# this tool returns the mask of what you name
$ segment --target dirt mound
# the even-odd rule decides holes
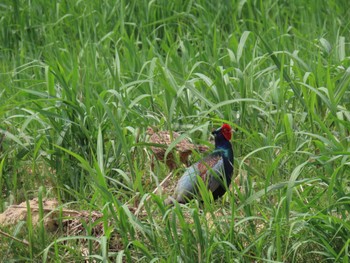
[[[28,216],[28,211],[30,211],[32,218],[32,223],[34,227],[40,223],[42,217],[43,219],[45,230],[54,233],[59,236],[83,236],[88,235],[86,228],[86,225],[91,224],[92,226],[90,235],[97,237],[105,236],[103,220],[99,220],[103,217],[103,214],[97,211],[80,211],[64,209],[61,207],[56,199],[51,199],[43,200],[42,205],[43,216],[40,216],[40,204],[37,198],[28,201],[28,207],[26,202],[8,207],[0,216],[0,226],[9,227],[17,225],[19,221],[26,221]],[[80,238],[79,241],[79,248],[83,256],[88,256],[89,254],[88,239]],[[110,250],[119,251],[122,246],[116,234],[114,238],[110,240]],[[0,229],[0,234],[28,246],[30,245],[27,240],[21,240],[1,230]],[[94,241],[94,247],[98,247],[99,243]],[[58,229],[60,224],[62,228]],[[108,222],[109,226],[112,222]]]
[[[15,225],[20,221],[26,221],[27,219],[28,211],[26,201],[17,205],[13,205],[7,208],[0,216],[0,225],[5,226],[11,226]],[[46,230],[53,231],[57,228],[57,224],[55,222],[56,211],[55,211],[58,206],[58,201],[54,199],[48,199],[44,200],[42,205],[44,213],[44,223]],[[33,225],[37,225],[40,219],[39,210],[39,204],[38,197],[29,201],[29,205],[31,213]]]
[[[62,223],[66,235],[78,235],[82,233],[84,229],[83,226],[83,222],[94,222],[103,216],[101,213],[96,211],[78,211],[59,208],[59,202],[55,199],[48,199],[42,201],[43,220],[45,229],[52,232],[57,230],[59,214],[61,215]],[[0,226],[14,226],[20,221],[27,221],[28,212],[27,203],[23,202],[18,205],[13,205],[7,208],[0,216]],[[38,197],[28,201],[32,218],[32,223],[34,227],[40,223],[40,207]],[[102,224],[97,224],[94,229],[97,237],[104,233]]]

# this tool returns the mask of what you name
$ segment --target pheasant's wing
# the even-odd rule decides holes
[[[218,188],[220,184],[220,180],[216,180],[212,179],[222,174],[223,161],[220,152],[215,152],[188,168],[178,182],[175,192],[174,197],[178,202],[182,203],[186,202],[186,199],[190,199],[193,194],[195,194],[197,185],[197,176],[201,177],[204,182],[208,185],[208,189],[212,190],[212,191]],[[217,174],[217,176],[213,175]]]
[[[210,171],[222,165],[222,156],[220,152],[219,151],[215,151],[215,152],[209,155],[197,163],[196,164],[199,174],[198,174],[205,182],[207,179],[208,171]]]
[[[214,193],[217,189],[225,187],[224,186],[225,171],[224,167],[223,154],[222,150],[216,150],[216,151],[204,159],[203,160],[203,161],[198,164],[198,168],[201,172],[200,175],[203,180],[206,184],[209,190]]]
[[[219,187],[223,186],[223,181],[225,177],[224,174],[225,173],[224,168],[223,160],[222,158],[211,168],[213,169],[208,170],[205,176],[206,177],[208,190],[209,190],[212,192],[216,191]]]

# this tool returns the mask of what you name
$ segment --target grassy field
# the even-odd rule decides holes
[[[350,4],[348,0],[244,1],[170,1],[164,0],[146,1],[126,0],[84,1],[4,0],[0,6],[0,213],[10,206],[26,202],[27,217],[11,226],[0,226],[0,258],[7,262],[82,262],[86,259],[97,262],[349,262],[350,226],[350,160]],[[151,194],[157,186],[170,172],[160,161],[151,169],[152,153],[145,133],[148,126],[180,132],[195,143],[209,145],[209,132],[225,122],[234,126],[235,176],[241,179],[222,199],[212,203],[208,194],[203,204],[195,201],[168,209],[162,203],[167,194]],[[39,204],[39,224],[34,226],[29,200],[58,199],[59,205],[55,213],[59,223],[55,232],[48,231],[44,225],[45,209]],[[86,211],[87,219],[81,225],[81,231],[65,231],[64,210]],[[180,164],[171,180],[176,181],[184,170]],[[197,160],[202,155],[194,154],[191,161]],[[96,234],[97,225],[102,233]]]

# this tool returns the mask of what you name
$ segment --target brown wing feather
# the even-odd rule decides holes
[[[207,172],[212,168],[220,161],[222,157],[219,155],[211,155],[199,162],[198,161],[197,167],[200,177],[204,180],[202,181],[206,181],[209,178],[206,178]]]

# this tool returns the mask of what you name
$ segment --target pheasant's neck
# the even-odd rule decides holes
[[[232,174],[233,172],[233,162],[234,156],[231,143],[228,140],[226,143],[217,147],[218,150],[219,148],[222,152],[224,167],[225,172],[226,176],[227,182],[230,183]]]
[[[216,149],[223,151],[223,156],[232,161],[233,157],[233,155],[232,144],[228,141],[223,141],[219,143],[216,143]]]
[[[225,167],[233,169],[232,166],[233,168],[233,153],[232,148],[230,149],[226,149],[224,150],[223,159]]]

